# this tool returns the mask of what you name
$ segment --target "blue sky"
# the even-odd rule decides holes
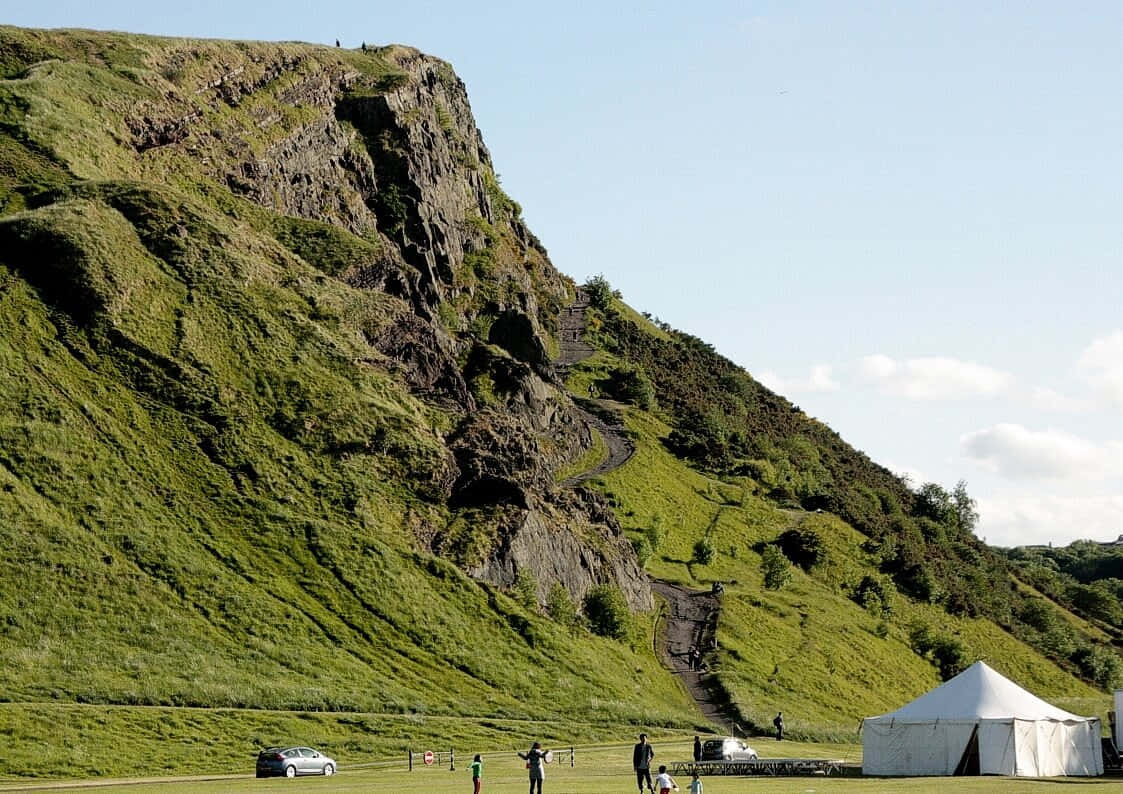
[[[980,536],[1000,545],[1123,535],[1123,102],[1123,2],[778,2],[506,3],[253,3],[128,4],[106,1],[22,4],[3,13],[3,22],[38,27],[86,27],[191,36],[413,45],[450,61],[467,84],[474,110],[502,180],[560,269],[578,279],[602,272],[635,307],[698,335],[888,467],[949,486],[963,478],[981,506]]]

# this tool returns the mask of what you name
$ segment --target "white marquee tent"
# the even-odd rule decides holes
[[[864,775],[913,776],[968,774],[988,774],[1030,776],[1095,776],[1103,773],[1100,719],[1072,715],[1034,696],[980,661],[950,680],[894,712],[863,720]]]

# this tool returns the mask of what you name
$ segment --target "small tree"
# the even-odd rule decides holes
[[[791,581],[792,576],[790,563],[783,553],[774,545],[769,544],[764,549],[762,553],[761,569],[764,579],[764,588],[771,590],[779,590]]]
[[[790,561],[799,566],[805,571],[809,571],[825,561],[827,552],[821,536],[814,530],[806,528],[794,528],[786,531],[778,537],[776,543]]]
[[[555,622],[564,627],[571,628],[575,626],[577,621],[576,607],[567,590],[559,581],[554,581],[551,586],[547,598],[546,607],[547,613]]]
[[[603,274],[599,274],[591,278],[583,285],[586,292],[588,293],[591,305],[596,308],[604,310],[610,308],[613,298],[618,295],[612,288],[610,284]]]
[[[654,387],[650,379],[641,369],[633,366],[620,366],[612,369],[609,373],[607,381],[607,392],[615,399],[635,405],[646,410],[651,408],[655,402],[655,394]]]
[[[538,610],[538,600],[537,596],[538,586],[537,579],[530,569],[524,568],[519,570],[516,580],[512,589],[512,596],[520,605],[529,610]]]
[[[709,565],[713,560],[715,556],[715,549],[708,537],[703,537],[694,544],[693,551],[693,561],[701,565]]]
[[[636,555],[637,561],[641,568],[646,566],[653,552],[650,542],[644,534],[631,540],[631,544]]]
[[[631,625],[631,614],[623,595],[619,588],[609,585],[598,585],[589,590],[583,601],[584,612],[591,630],[598,635],[620,640],[624,639],[628,636]]]
[[[663,516],[658,514],[653,517],[651,525],[643,531],[651,547],[653,553],[661,547],[666,534]]]

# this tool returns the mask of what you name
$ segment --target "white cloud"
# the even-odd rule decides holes
[[[865,357],[859,361],[859,373],[888,393],[916,400],[950,399],[977,396],[991,396],[1006,390],[1013,381],[1013,375],[984,365],[946,357],[915,358],[897,362],[882,353]]]
[[[1010,546],[1051,543],[1063,546],[1076,539],[1113,540],[1123,533],[1123,495],[1109,494],[1078,496],[1014,492],[978,498],[977,505],[980,515],[977,534],[993,545]]]
[[[1078,362],[1079,367],[1084,371],[1089,381],[1100,396],[1116,407],[1123,408],[1123,330],[1117,330],[1107,336],[1093,341],[1083,352]]]
[[[918,487],[933,480],[921,470],[907,465],[903,465],[891,460],[886,460],[881,462],[885,467],[898,476],[906,478],[914,487]]]
[[[756,376],[761,383],[774,392],[786,395],[798,393],[839,391],[841,385],[833,378],[832,369],[829,365],[820,364],[813,366],[807,378],[784,378],[774,371],[768,370],[760,372]]]
[[[1123,476],[1123,443],[1113,441],[1098,443],[1058,430],[1032,431],[1018,424],[1002,423],[961,436],[960,442],[967,457],[989,470],[1012,479],[1100,479]]]
[[[1088,400],[1068,396],[1052,389],[1041,387],[1035,387],[1030,394],[1031,405],[1038,410],[1045,412],[1069,414],[1076,414],[1088,411],[1092,408]]]

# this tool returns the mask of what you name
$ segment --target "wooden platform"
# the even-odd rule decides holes
[[[734,776],[758,776],[762,775],[781,776],[799,776],[820,775],[835,776],[844,774],[845,761],[839,760],[788,758],[790,759],[765,759],[738,761],[673,761],[670,766],[672,775],[688,776],[696,772],[701,776],[711,775]]]

